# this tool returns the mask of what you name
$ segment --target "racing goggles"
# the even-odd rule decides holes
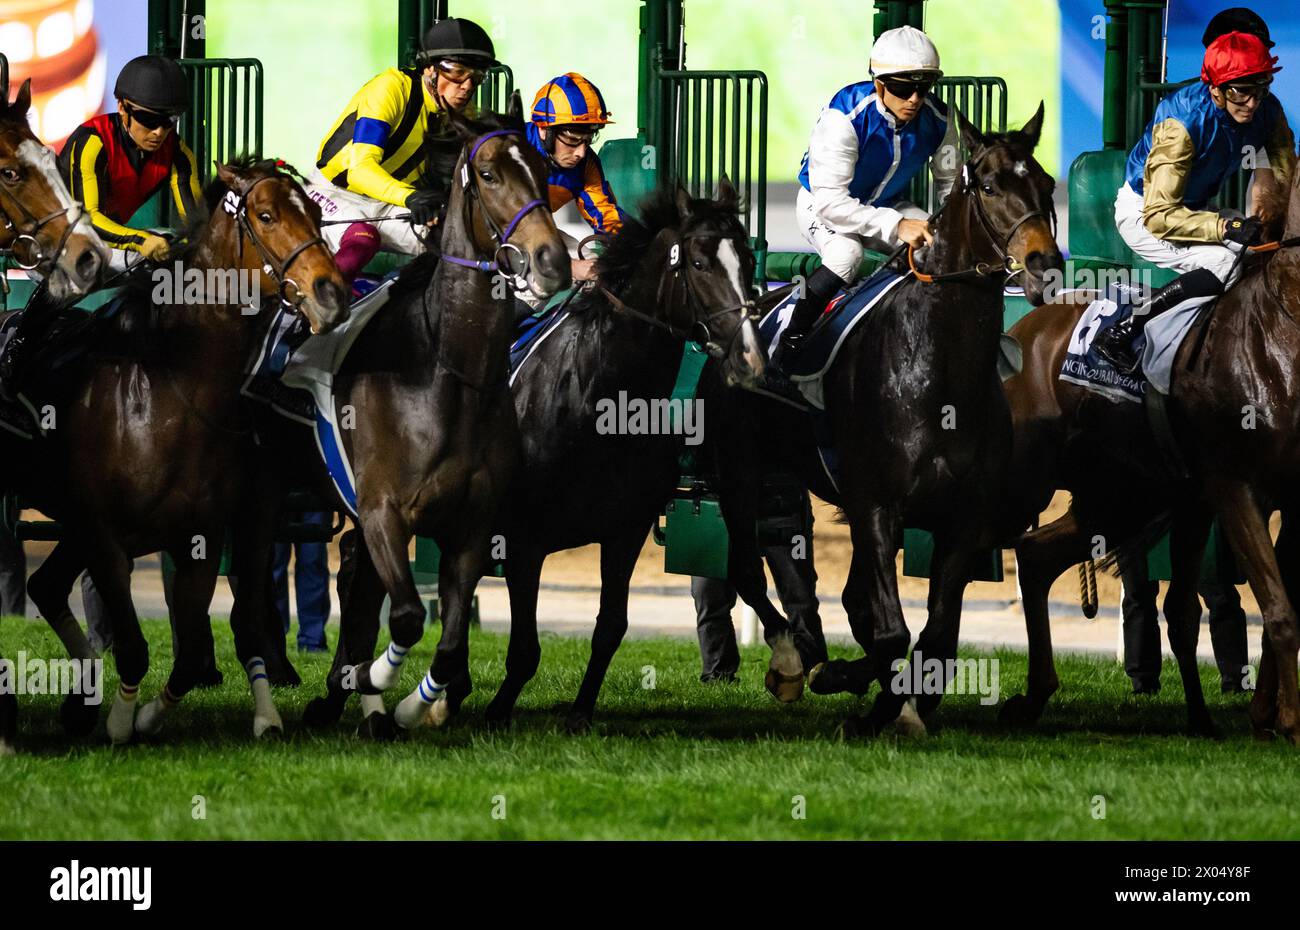
[[[468,81],[478,86],[485,78],[487,72],[485,68],[472,67],[461,62],[448,59],[437,61],[435,67],[439,75],[454,84],[460,85]]]
[[[1243,103],[1252,99],[1259,100],[1266,96],[1272,83],[1271,76],[1254,81],[1223,84],[1223,90],[1228,101],[1235,103]]]
[[[139,108],[133,105],[123,102],[128,115],[142,126],[152,131],[164,128],[173,128],[180,122],[181,114],[168,114]]]

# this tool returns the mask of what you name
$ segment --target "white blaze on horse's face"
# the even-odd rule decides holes
[[[515,143],[511,142],[509,145],[509,155],[518,163],[525,173],[525,176],[531,177],[531,170],[519,149]]]
[[[735,291],[737,304],[745,316],[741,323],[741,335],[744,361],[750,377],[756,379],[761,376],[765,366],[764,357],[753,323],[748,317],[748,310],[744,308],[748,302],[747,287],[743,276],[740,258],[734,240],[724,238],[719,241],[717,257]]]
[[[1023,161],[1018,161],[1014,163],[1013,169],[1015,174],[1019,177],[1026,177],[1028,174],[1028,169],[1026,163]]]
[[[60,207],[69,210],[68,219],[69,223],[80,224],[83,220],[88,227],[90,223],[83,217],[80,205],[72,197],[58,172],[56,159],[52,150],[38,142],[33,140],[24,140],[19,146],[16,153],[20,161],[29,168],[42,176],[54,194]]]

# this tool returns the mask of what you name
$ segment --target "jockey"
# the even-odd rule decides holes
[[[570,72],[554,78],[539,89],[532,105],[531,120],[526,130],[528,139],[536,149],[546,156],[549,168],[548,185],[549,205],[557,213],[567,202],[574,201],[582,217],[596,233],[617,233],[623,225],[625,214],[616,202],[593,145],[602,127],[613,122],[597,87],[580,74]],[[573,260],[574,280],[584,280],[590,276],[593,260]]]
[[[481,27],[466,18],[449,18],[435,23],[425,34],[414,68],[392,68],[371,79],[354,95],[322,141],[306,190],[321,205],[324,221],[357,218],[351,225],[331,223],[322,227],[322,236],[335,253],[336,262],[346,278],[353,278],[379,249],[415,256],[425,248],[414,227],[434,225],[445,203],[446,191],[415,188],[425,165],[424,136],[429,121],[448,110],[463,111],[471,107],[473,94],[489,67],[498,64],[491,39]],[[411,219],[388,219],[408,212]]]
[[[943,103],[928,95],[942,74],[938,50],[922,31],[906,26],[884,32],[873,46],[870,59],[871,79],[841,88],[820,115],[802,163],[796,213],[804,235],[822,257],[822,265],[811,274],[771,361],[776,367],[785,352],[794,351],[830,298],[840,289],[857,278],[864,249],[889,252],[904,242],[918,248],[932,241],[927,212],[903,199],[909,183],[929,160],[940,203],[948,196],[959,170],[956,126]]]
[[[82,202],[96,232],[113,251],[109,268],[126,268],[128,253],[138,253],[150,261],[166,261],[170,255],[169,240],[146,230],[133,229],[127,225],[137,210],[166,185],[182,224],[191,222],[204,212],[194,154],[174,130],[189,106],[187,82],[177,62],[163,56],[147,55],[130,60],[120,72],[114,90],[118,112],[99,115],[82,124],[68,137],[58,159],[61,172],[74,199]]]
[[[1257,215],[1243,218],[1234,211],[1216,212],[1208,207],[1225,180],[1242,165],[1243,154],[1253,159],[1256,191],[1288,178],[1294,158],[1294,143],[1280,104],[1269,91],[1278,58],[1270,56],[1264,36],[1235,30],[1213,38],[1205,52],[1201,81],[1182,88],[1162,100],[1145,132],[1128,157],[1125,185],[1119,189],[1115,206],[1117,230],[1134,253],[1156,265],[1185,272],[1134,310],[1132,317],[1097,337],[1097,352],[1124,371],[1133,371],[1138,361],[1130,343],[1154,316],[1189,298],[1218,295],[1237,275],[1239,252],[1260,240],[1263,225]]]
[[[176,61],[162,56],[146,55],[132,59],[122,69],[114,87],[118,112],[99,115],[80,125],[67,139],[57,162],[73,198],[81,202],[97,234],[111,248],[109,268],[121,272],[130,265],[129,253],[136,253],[145,260],[164,263],[170,256],[170,242],[160,234],[127,226],[135,212],[166,185],[182,223],[193,224],[205,214],[194,155],[174,130],[182,115],[189,109],[187,82]],[[0,390],[9,395],[33,345],[38,344],[58,308],[49,302],[34,302],[25,309],[0,358]]]

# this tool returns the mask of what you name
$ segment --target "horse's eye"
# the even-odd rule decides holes
[[[981,186],[981,190],[986,194],[990,195],[994,193],[994,190],[991,184],[986,183]]]
[[[20,179],[19,173],[15,170],[11,168],[5,168],[0,171],[0,176],[6,181],[11,183],[16,182]]]
[[[270,213],[265,211],[258,214],[258,216],[260,221],[264,224],[269,224],[272,218]]]
[[[485,181],[494,183],[495,179],[491,172],[486,170],[479,171],[481,178]]]
[[[697,270],[704,270],[705,266],[703,262],[697,259],[698,260],[692,260],[692,267]]]

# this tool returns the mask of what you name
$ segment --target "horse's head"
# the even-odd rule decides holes
[[[554,221],[548,200],[546,160],[525,138],[520,99],[515,93],[506,114],[486,114],[472,120],[448,110],[447,120],[460,142],[460,153],[453,176],[448,215],[460,209],[468,242],[476,255],[490,256],[503,271],[523,280],[536,295],[548,298],[571,284],[571,265],[566,247]],[[455,259],[456,244],[447,241],[444,231],[443,256]]]
[[[1064,261],[1055,239],[1054,180],[1032,156],[1042,130],[1044,107],[1041,102],[1035,116],[1020,130],[1002,134],[981,134],[960,112],[956,113],[963,143],[970,154],[959,182],[973,209],[976,227],[980,227],[1008,271],[1017,273],[1029,301],[1035,306],[1042,305],[1049,272],[1062,272]],[[971,229],[972,237],[979,238],[981,229]]]
[[[320,235],[321,210],[306,194],[292,173],[283,172],[275,161],[261,161],[248,164],[217,165],[217,178],[208,191],[211,213],[208,242],[221,263],[255,272],[259,277],[259,292],[262,297],[278,295],[306,318],[313,333],[328,332],[347,319],[351,290]]]
[[[109,251],[94,231],[78,203],[73,200],[58,172],[55,155],[34,136],[26,116],[31,103],[30,80],[25,81],[13,103],[9,101],[7,63],[0,63],[0,251],[9,253],[20,267],[39,272],[47,281],[51,297],[61,301],[75,299],[91,290],[109,259]]]
[[[766,362],[754,326],[756,315],[752,290],[755,260],[739,216],[739,197],[726,176],[720,180],[717,200],[695,199],[683,188],[657,188],[640,203],[640,219],[630,217],[618,234],[609,239],[596,264],[601,288],[611,306],[678,337],[698,341],[720,364],[726,383],[752,385],[761,377]]]
[[[674,196],[682,220],[668,253],[668,263],[680,272],[686,300],[683,309],[693,317],[671,321],[676,325],[686,322],[693,337],[720,361],[725,383],[752,387],[762,377],[766,362],[756,333],[754,295],[755,260],[746,230],[739,220],[739,196],[725,173],[720,179],[716,200],[695,200],[679,185]]]

